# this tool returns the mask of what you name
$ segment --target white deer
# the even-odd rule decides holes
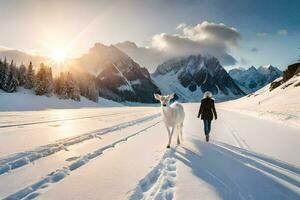
[[[182,105],[177,102],[175,102],[170,105],[169,106],[170,99],[174,98],[174,94],[168,95],[164,95],[154,94],[155,99],[159,100],[161,104],[163,120],[167,129],[168,133],[169,139],[167,146],[167,148],[170,148],[170,145],[171,141],[175,128],[177,129],[177,144],[180,144],[180,140],[183,140],[182,133],[182,129],[185,116],[184,109]]]

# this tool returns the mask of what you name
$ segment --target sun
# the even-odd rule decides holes
[[[64,62],[66,60],[67,56],[66,51],[63,49],[55,49],[52,51],[51,58],[52,60],[56,62]]]

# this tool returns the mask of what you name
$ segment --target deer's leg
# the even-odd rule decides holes
[[[181,141],[183,141],[182,131],[183,125],[183,123],[180,123],[180,133]]]
[[[169,127],[166,126],[166,127],[168,134],[169,141],[167,145],[167,148],[170,148],[170,133],[171,135]]]
[[[180,142],[180,125],[179,123],[176,127],[177,131],[177,143],[179,146]]]
[[[174,127],[171,127],[170,133],[169,136],[169,140],[167,148],[170,148],[171,141],[174,130]]]

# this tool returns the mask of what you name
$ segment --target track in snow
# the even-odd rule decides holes
[[[120,139],[110,144],[95,150],[91,152],[87,153],[79,159],[73,162],[67,166],[65,166],[59,169],[54,170],[45,177],[38,181],[12,194],[4,198],[6,200],[23,199],[30,199],[34,198],[39,195],[38,190],[41,189],[48,187],[50,185],[60,181],[77,169],[82,166],[87,164],[90,161],[104,154],[105,151],[108,150],[116,148],[118,145],[123,143],[142,133],[144,133],[149,129],[157,125],[157,124],[161,122],[159,121],[140,130],[130,135]]]
[[[157,166],[156,166],[141,180],[133,191],[132,195],[128,198],[131,200],[149,200],[153,199],[160,200],[172,200],[174,197],[174,190],[176,178],[177,177],[176,160],[174,157],[174,153],[177,149],[171,149],[166,152],[161,159]]]
[[[54,143],[39,147],[30,151],[23,152],[3,157],[5,158],[0,158],[0,175],[11,171],[21,167],[38,160],[42,158],[53,154],[58,152],[62,150],[66,150],[69,146],[83,142],[89,140],[101,137],[101,136],[117,130],[121,130],[128,127],[141,123],[152,120],[160,116],[160,114],[156,114],[154,115],[148,116],[134,120],[115,125],[110,127],[94,131],[77,136],[64,139],[58,141]]]
[[[247,142],[239,135],[237,131],[229,121],[227,119],[225,122],[224,118],[221,122],[224,126],[225,127],[229,130],[229,132],[231,135],[233,140],[238,147],[243,148],[248,150],[252,150],[251,149]]]

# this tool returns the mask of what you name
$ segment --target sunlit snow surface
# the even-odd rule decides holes
[[[217,104],[217,109],[219,116],[217,121],[213,121],[210,144],[204,141],[202,121],[196,118],[199,104],[184,104],[186,115],[183,132],[184,140],[180,147],[175,144],[175,136],[171,149],[166,150],[167,138],[167,133],[161,119],[159,107],[128,107],[100,108],[60,109],[36,111],[22,111],[0,112],[0,198],[17,199],[117,199],[238,199],[300,199],[300,148],[300,129],[292,126],[284,126],[280,123],[222,109]]]
[[[240,112],[257,117],[264,119],[268,119],[272,121],[276,121],[282,123],[283,125],[294,126],[300,128],[300,75],[292,78],[280,86],[273,90],[269,92],[270,84],[259,90],[254,93],[237,100],[230,101],[222,103],[220,106],[225,109]]]

